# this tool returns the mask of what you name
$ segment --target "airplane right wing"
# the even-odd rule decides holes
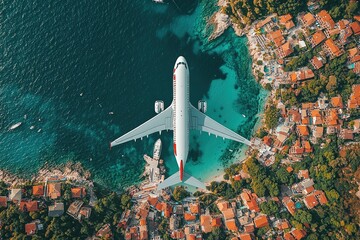
[[[160,132],[164,130],[172,130],[172,124],[173,112],[172,105],[169,106],[169,107],[152,118],[141,125],[120,137],[115,140],[111,143],[111,147],[124,143],[129,141],[134,140],[141,138],[141,139],[145,136],[147,136],[155,132]]]
[[[213,134],[220,137],[232,140],[243,143],[250,146],[251,142],[233,131],[225,127],[211,118],[206,115],[190,104],[190,126],[191,128],[196,130],[208,132],[209,134]]]

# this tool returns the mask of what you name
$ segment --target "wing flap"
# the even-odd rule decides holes
[[[198,110],[198,109],[191,105],[190,109],[191,119],[190,125],[192,129],[208,132],[209,134],[213,134],[220,137],[232,140],[243,143],[250,146],[251,142],[250,141],[231,130],[225,127],[211,118],[206,115]]]
[[[111,147],[127,142],[132,140],[136,140],[140,138],[142,138],[151,134],[157,132],[161,133],[161,131],[166,130],[172,130],[172,106],[170,105],[169,107],[149,120],[132,130],[122,136],[111,142]]]

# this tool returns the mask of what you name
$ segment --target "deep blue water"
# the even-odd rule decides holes
[[[30,176],[46,163],[54,165],[68,161],[81,161],[85,167],[90,169],[98,182],[107,186],[122,187],[134,182],[142,171],[143,162],[142,155],[146,152],[150,153],[156,136],[148,140],[129,143],[109,151],[109,142],[140,124],[154,115],[154,101],[161,98],[168,106],[172,97],[172,70],[174,62],[179,55],[185,56],[190,66],[191,82],[190,94],[193,103],[206,96],[214,79],[226,79],[226,73],[219,68],[229,61],[224,54],[214,51],[215,47],[204,47],[204,38],[198,29],[205,25],[203,13],[195,12],[193,16],[183,15],[172,5],[158,5],[149,0],[98,0],[90,1],[80,0],[18,1],[2,1],[0,11],[0,168],[9,170],[24,176]],[[248,136],[255,121],[255,115],[258,111],[257,100],[260,88],[251,80],[253,102],[245,110],[251,121],[245,130]],[[168,133],[163,135],[164,149],[169,149],[172,134]],[[23,122],[22,126],[13,131],[8,131],[9,126],[17,122]],[[249,69],[242,70],[236,69],[246,76],[250,80]],[[164,151],[163,158],[172,157],[172,151]],[[232,32],[224,36],[233,36]],[[233,56],[234,60],[240,56]]]

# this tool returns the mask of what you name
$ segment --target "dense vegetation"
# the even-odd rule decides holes
[[[307,9],[307,1],[305,0],[235,0],[230,0],[229,4],[225,7],[223,7],[222,11],[230,16],[233,22],[237,23],[241,26],[244,26],[244,24],[250,24],[254,21],[270,14],[275,13],[279,15],[283,15],[289,13],[295,16],[299,13]],[[325,9],[329,11],[332,16],[336,21],[342,18],[351,18],[355,15],[359,13],[359,5],[357,1],[341,0],[336,1],[330,0],[320,0],[319,2],[321,9]]]
[[[244,0],[230,0],[230,3],[222,10],[230,16],[232,16],[234,21],[240,23],[238,19],[239,13],[242,18],[242,23],[249,24],[258,19],[262,17],[273,13],[277,13],[280,15],[290,13],[295,15],[301,11],[304,11],[306,8],[306,1],[302,0],[301,1],[293,0],[256,0],[252,1]]]
[[[44,230],[38,231],[36,235],[32,236],[32,239],[85,239],[86,237],[94,235],[104,224],[109,223],[111,224],[112,230],[116,239],[122,238],[122,233],[116,226],[121,216],[122,211],[130,206],[130,196],[123,194],[121,196],[115,193],[97,191],[98,196],[100,196],[91,214],[90,219],[79,222],[65,213],[60,217],[48,217],[48,213],[47,206],[53,204],[48,200],[39,200],[44,203],[39,204],[40,211],[31,213],[20,211],[18,206],[12,203],[6,208],[0,209],[0,221],[2,224],[0,231],[0,236],[5,239],[26,239],[25,224],[37,219],[44,225]],[[67,193],[70,188],[70,184],[63,184],[62,189],[64,193],[61,199],[64,202],[66,211],[72,201]],[[4,192],[4,183],[0,182],[0,191]],[[32,198],[30,194],[24,196],[30,198]],[[83,200],[88,203],[88,198]]]

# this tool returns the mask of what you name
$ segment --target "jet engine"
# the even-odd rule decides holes
[[[160,100],[156,100],[158,101],[155,101],[155,111],[157,114],[161,113],[164,109],[164,102]]]
[[[207,109],[207,102],[203,100],[199,100],[198,103],[198,110],[202,112],[202,113],[206,113]]]

